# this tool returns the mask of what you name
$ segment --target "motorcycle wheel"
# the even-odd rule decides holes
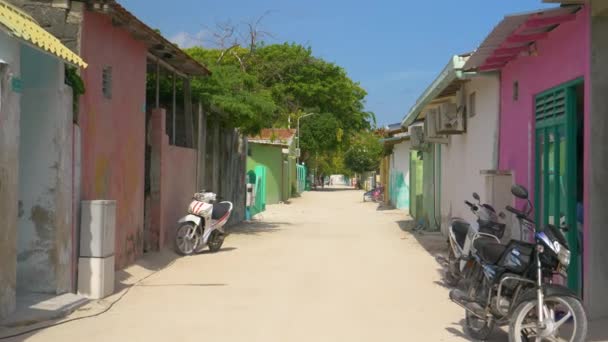
[[[458,261],[450,245],[448,247],[449,252],[448,257],[448,268],[445,273],[444,280],[447,285],[451,287],[455,287],[459,284],[459,280]]]
[[[483,341],[487,340],[487,339],[494,329],[495,321],[489,319],[483,320],[466,310],[465,311],[465,325],[464,329],[465,333],[474,339]],[[477,298],[477,286],[484,286],[485,282],[481,284],[471,284],[468,291],[468,298]]]
[[[223,244],[225,236],[217,230],[212,232],[208,243],[210,251],[215,253],[216,252],[220,250]]]
[[[200,235],[195,233],[193,238],[188,237],[196,227],[193,223],[189,222],[185,222],[180,225],[176,230],[174,241],[174,250],[180,255],[186,256],[187,255],[192,255],[196,249],[200,241],[199,236]]]
[[[520,342],[536,340],[581,342],[585,341],[588,331],[588,323],[586,314],[583,306],[578,299],[572,297],[551,296],[544,298],[545,325],[547,329],[538,329],[537,301],[533,300],[524,302],[518,305],[514,312],[509,325],[509,342]],[[564,313],[565,316],[557,315],[558,311]]]

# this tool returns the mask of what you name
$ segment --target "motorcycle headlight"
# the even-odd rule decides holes
[[[570,263],[571,255],[570,251],[562,246],[559,251],[558,254],[558,259],[561,264],[565,267],[567,268],[568,267]]]

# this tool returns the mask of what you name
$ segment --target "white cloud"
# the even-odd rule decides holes
[[[196,46],[203,46],[206,40],[209,36],[209,32],[206,30],[202,30],[198,32],[193,34],[183,31],[177,33],[169,38],[169,40],[177,45],[182,48],[188,48]]]

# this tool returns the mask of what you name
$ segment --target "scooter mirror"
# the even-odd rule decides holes
[[[521,199],[528,199],[528,191],[525,187],[516,184],[512,186],[511,191],[514,196]]]
[[[480,201],[480,197],[475,191],[472,195],[475,200]]]

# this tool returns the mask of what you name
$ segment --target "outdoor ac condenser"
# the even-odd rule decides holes
[[[116,201],[97,200],[95,201],[82,201],[81,215],[80,246],[80,251],[78,267],[78,293],[86,297],[96,299],[104,298],[112,294],[114,290],[115,244],[116,210]]]

